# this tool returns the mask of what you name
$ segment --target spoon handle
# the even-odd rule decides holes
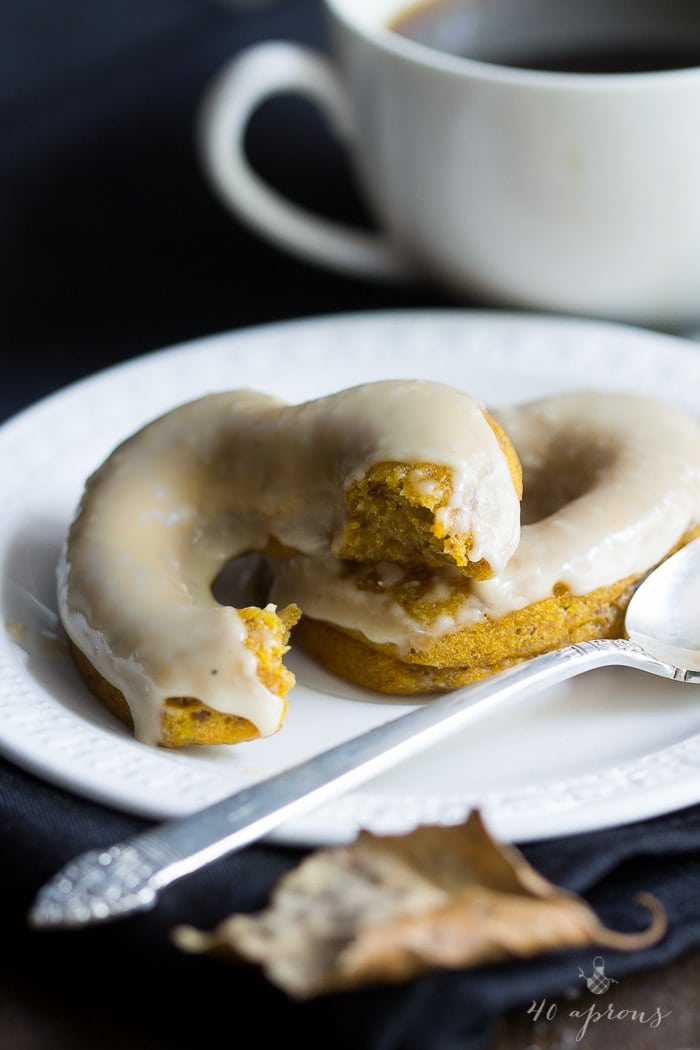
[[[91,850],[75,858],[41,889],[28,919],[34,928],[78,927],[112,919],[154,906],[158,892],[165,886],[264,836],[286,820],[300,815],[353,788],[460,729],[482,715],[515,700],[601,665],[628,664],[671,677],[673,669],[652,659],[631,642],[616,640],[579,643],[535,658],[468,687],[444,695],[265,780],[244,789],[189,816],[168,821],[104,850]]]

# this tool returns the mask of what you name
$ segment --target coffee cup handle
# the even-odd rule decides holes
[[[253,46],[229,61],[212,83],[203,100],[199,115],[198,137],[200,157],[209,182],[221,201],[254,231],[293,254],[338,271],[379,280],[400,281],[415,279],[415,271],[385,236],[328,220],[289,201],[258,176],[249,163],[244,150],[244,136],[247,125],[256,108],[267,99],[280,93],[295,93],[307,98],[318,106],[342,142],[352,138],[352,115],[345,90],[331,63],[321,55],[302,46],[284,42],[270,42]]]

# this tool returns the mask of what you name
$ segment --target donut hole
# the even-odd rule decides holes
[[[581,437],[580,445],[568,434],[563,434],[550,441],[546,450],[537,457],[522,456],[524,493],[521,508],[521,524],[526,525],[534,524],[556,513],[572,502],[585,496],[595,487],[614,462],[617,453],[607,445],[593,440],[590,434]]]
[[[261,553],[254,552],[231,558],[218,573],[211,585],[212,595],[219,604],[236,608],[242,608],[250,606],[263,606],[267,604],[272,583],[272,574],[266,559]]]

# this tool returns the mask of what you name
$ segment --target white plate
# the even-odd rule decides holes
[[[3,621],[9,628],[0,632],[0,751],[20,765],[81,795],[151,819],[183,815],[408,709],[410,705],[371,694],[332,678],[297,652],[289,656],[297,677],[287,722],[277,737],[236,746],[169,752],[140,745],[86,692],[64,648],[42,639],[41,630],[55,626],[54,570],[57,552],[87,476],[121,438],[165,409],[209,391],[247,385],[296,402],[367,380],[422,376],[461,386],[493,406],[564,390],[595,387],[649,393],[695,411],[700,393],[700,348],[684,340],[612,324],[552,317],[447,310],[344,315],[276,324],[212,337],[139,358],[71,386],[16,417],[0,429],[0,542]],[[272,838],[280,842],[314,845],[349,841],[361,827],[396,833],[426,822],[455,822],[478,804],[495,834],[517,841],[604,827],[666,812],[700,799],[700,692],[625,669],[597,670],[526,702],[522,709],[489,715],[472,728],[303,819],[285,824]]]

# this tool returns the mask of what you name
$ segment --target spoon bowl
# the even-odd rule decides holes
[[[700,539],[696,539],[665,561],[641,583],[630,601],[625,618],[625,626],[628,638],[651,656],[665,663],[689,670],[700,671]]]

